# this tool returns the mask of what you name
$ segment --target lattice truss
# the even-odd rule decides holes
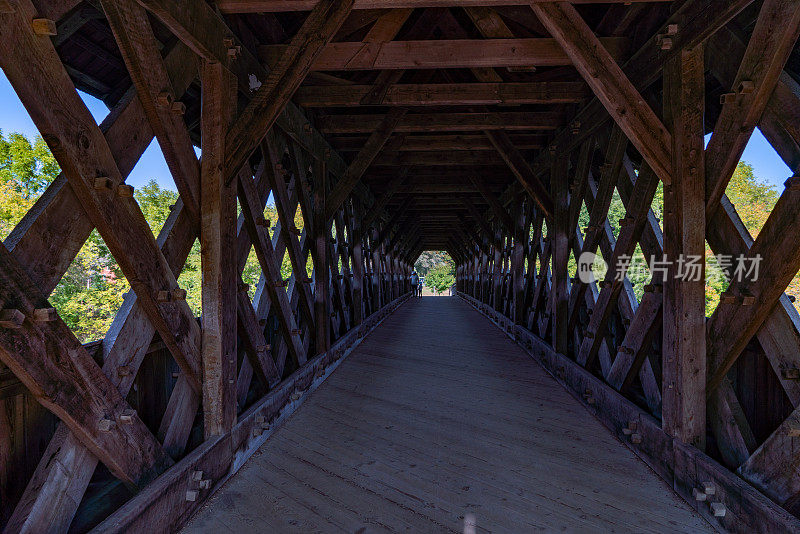
[[[1,65],[63,170],[1,250],[2,361],[29,393],[5,398],[0,428],[8,440],[53,422],[45,411],[20,411],[9,420],[8,408],[13,400],[26,410],[31,396],[59,419],[54,431],[36,434],[46,447],[29,442],[41,460],[26,480],[14,480],[14,472],[3,474],[5,532],[84,531],[162,474],[159,483],[176,484],[180,504],[157,524],[176,526],[238,458],[251,454],[265,438],[271,422],[382,315],[381,310],[406,292],[413,243],[403,235],[362,225],[367,207],[373,207],[369,220],[384,222],[370,189],[347,178],[351,171],[289,99],[302,79],[303,67],[326,43],[349,13],[351,5],[325,1],[308,19],[294,41],[314,41],[285,55],[281,64],[268,73],[205,2],[153,4],[169,27],[184,39],[192,21],[186,15],[199,16],[206,30],[185,41],[155,36],[147,11],[136,2],[36,2],[12,0],[0,2]],[[98,230],[132,287],[103,342],[83,346],[46,301],[94,227]],[[55,48],[87,22],[105,16],[133,85],[119,95],[107,120],[96,125]],[[125,179],[155,136],[181,196],[159,235],[154,237]],[[197,237],[203,259],[203,315],[200,321],[191,312],[177,278]],[[262,270],[253,301],[240,277],[252,246]],[[201,92],[202,105],[193,127],[183,101]],[[263,211],[269,197],[273,198],[280,220],[266,221]],[[286,254],[293,268],[292,278],[284,281],[279,270]],[[293,221],[299,205],[305,225],[301,233]],[[198,160],[192,145],[199,132],[202,157]],[[5,453],[22,455],[24,439]],[[309,254],[313,257],[313,279],[305,275]],[[106,488],[86,494],[93,480]],[[82,502],[89,511],[72,522]],[[327,189],[341,198],[326,203]],[[261,81],[259,90],[251,90],[251,77]]]
[[[798,179],[794,176],[754,241],[724,191],[756,125],[795,173],[800,162],[800,88],[789,66],[800,27],[800,0],[669,0],[550,3],[362,0],[0,0],[0,64],[63,170],[0,249],[0,359],[4,365],[0,404],[2,516],[6,532],[86,531],[101,521],[102,530],[176,529],[245,461],[352,344],[408,295],[410,267],[423,250],[446,249],[456,261],[458,293],[510,331],[702,513],[727,530],[799,531],[800,458],[793,443],[800,431],[800,317],[784,291],[800,268]],[[47,300],[93,229],[100,234],[132,287],[103,341],[82,346]],[[703,286],[656,271],[639,301],[627,276],[616,276],[617,260],[640,249],[646,257],[704,254],[706,241],[716,254],[763,258],[758,282],[732,282],[711,318],[705,321]],[[124,180],[155,137],[181,196],[158,237],[154,237]],[[203,258],[203,316],[194,317],[176,280],[197,238]],[[599,284],[581,282],[568,268],[571,258],[599,250],[612,267]],[[79,97],[76,87],[104,99],[112,113],[98,126]],[[252,248],[262,271],[252,300],[241,275]],[[626,209],[623,220],[607,220],[615,190]],[[659,185],[664,191],[663,226],[650,207]],[[263,207],[273,198],[279,220],[266,221]],[[294,274],[283,281],[279,268],[287,254]],[[577,225],[585,208],[589,226]],[[293,222],[299,208],[305,229]]]

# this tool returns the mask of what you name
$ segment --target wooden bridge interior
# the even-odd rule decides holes
[[[6,533],[178,531],[218,489],[229,493],[240,470],[309,397],[296,418],[319,422],[313,411],[337,386],[313,393],[341,363],[341,372],[369,365],[369,353],[384,350],[396,361],[404,322],[427,312],[431,336],[441,344],[407,348],[420,376],[441,376],[437,356],[460,344],[466,373],[497,373],[519,390],[514,366],[547,370],[532,382],[559,383],[602,423],[583,426],[647,464],[679,498],[687,519],[721,531],[800,532],[800,315],[784,291],[800,269],[800,175],[791,177],[759,235],[751,237],[724,191],[756,127],[795,174],[800,166],[800,0],[463,0],[0,0],[0,66],[63,170],[0,248],[0,524]],[[47,300],[93,229],[97,229],[132,287],[103,341],[82,346]],[[705,255],[706,242],[715,253],[760,260],[759,277],[732,281],[711,316],[706,318],[704,283],[676,277],[676,264],[656,271],[639,300],[618,261],[640,249],[647,258]],[[154,138],[180,195],[160,235],[154,237],[125,180]],[[409,301],[411,269],[422,250],[446,250],[456,262],[456,298],[435,310],[428,301]],[[176,280],[196,239],[202,252],[202,318],[194,317]],[[585,284],[570,266],[582,253],[599,251],[611,266],[602,281]],[[252,300],[241,277],[251,247],[262,273]],[[102,100],[111,112],[97,125],[76,89]],[[616,193],[625,205],[625,218],[609,221],[609,204]],[[298,437],[289,426],[274,442],[279,449]],[[663,191],[663,221],[651,210],[656,191]],[[653,486],[631,475],[630,493]],[[264,219],[266,202],[274,202],[279,220]],[[286,255],[294,270],[287,280],[280,273]],[[460,525],[440,523],[429,531],[460,529]],[[504,412],[529,404],[510,398]],[[414,392],[414,374],[402,378]],[[583,208],[590,224],[578,227]],[[305,227],[294,223],[299,208]]]

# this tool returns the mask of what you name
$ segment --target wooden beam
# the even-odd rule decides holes
[[[263,213],[263,207],[256,203],[257,194],[254,190],[254,184],[252,179],[240,174],[238,182],[238,191],[239,203],[244,215],[244,226],[250,237],[265,279],[264,287],[271,301],[276,307],[276,313],[282,336],[286,340],[290,355],[297,365],[306,362],[306,355],[284,286],[284,282],[280,272],[280,265],[276,256],[274,248],[267,231]]]
[[[604,163],[597,186],[597,192],[589,210],[589,224],[585,231],[585,238],[579,256],[585,253],[595,253],[602,240],[602,234],[610,205],[616,181],[621,169],[628,141],[619,127],[613,127],[605,154]],[[577,315],[586,290],[586,285],[578,278],[572,285],[570,296],[570,317],[569,324],[573,326],[577,323]],[[599,340],[595,340],[592,336],[587,336],[582,343],[586,345],[578,353],[578,361],[583,365],[591,361],[595,355]],[[591,330],[593,335],[598,333]],[[587,207],[591,204],[587,201]]]
[[[362,226],[366,228],[370,227],[374,221],[378,218],[394,195],[406,181],[409,171],[409,167],[402,167],[397,176],[393,178],[386,190],[377,198],[375,203],[371,208],[369,212],[365,214]]]
[[[400,133],[427,132],[503,130],[554,130],[563,121],[564,115],[559,112],[498,112],[494,113],[422,113],[408,114],[399,122],[394,131]],[[323,117],[318,122],[318,128],[323,133],[370,133],[376,130],[385,117],[381,115],[339,115]]]
[[[183,106],[172,89],[166,67],[145,10],[133,0],[114,2],[103,0],[101,3],[137,92],[137,96],[159,143],[162,153],[185,205],[196,221],[200,221],[200,213],[196,210],[200,205],[200,167],[183,116]]]
[[[392,108],[371,135],[365,144],[326,199],[326,209],[325,216],[326,220],[331,220],[342,204],[351,193],[354,188],[385,144],[389,137],[406,114],[406,108]]]
[[[553,200],[539,180],[534,174],[526,160],[514,146],[506,132],[488,130],[484,132],[517,179],[538,206],[547,219],[551,219],[553,215]]]
[[[353,0],[321,0],[309,15],[280,58],[279,62],[255,93],[252,99],[238,117],[228,133],[226,141],[227,151],[225,165],[229,176],[234,175],[267,133],[309,71],[310,67],[325,45],[334,35],[351,10]]]
[[[314,325],[313,299],[311,285],[311,280],[307,277],[306,262],[302,255],[298,240],[299,236],[294,235],[295,222],[294,218],[297,202],[292,203],[289,199],[286,180],[287,172],[280,163],[282,153],[275,144],[268,136],[263,145],[263,152],[266,162],[266,175],[270,183],[276,209],[292,267],[292,272],[295,276],[296,283],[295,287],[299,294],[301,313],[309,326]],[[295,177],[299,176],[296,166],[298,162],[293,159]],[[295,187],[305,187],[296,178]]]
[[[517,229],[512,218],[505,209],[494,193],[487,187],[482,177],[475,174],[470,174],[468,178],[484,199],[489,206],[491,211],[505,229],[511,235],[517,235]]]
[[[570,332],[568,328],[569,314],[569,278],[568,265],[570,253],[569,245],[570,241],[569,237],[573,230],[568,226],[570,221],[570,205],[568,175],[568,162],[567,154],[553,154],[550,183],[552,196],[554,203],[551,219],[552,224],[553,270],[552,288],[554,303],[553,331],[552,338],[557,351],[563,354],[567,353]]]
[[[565,2],[554,3],[532,4],[532,8],[539,19],[561,46],[612,117],[639,151],[660,179],[667,185],[672,182],[671,143],[670,134],[627,77],[603,43],[593,32],[573,6]]]
[[[497,6],[526,5],[539,2],[551,2],[552,0],[410,0],[356,0],[354,9],[359,10],[407,8],[433,8],[479,6]],[[216,6],[224,13],[230,14],[239,13],[261,13],[272,12],[305,11],[311,10],[316,4],[317,0],[215,0]],[[642,2],[664,2],[669,0],[572,0],[576,4],[626,4]]]
[[[458,153],[451,151],[443,151],[439,152],[427,151],[413,152],[409,151],[399,152],[384,152],[372,161],[373,167],[428,167],[481,166],[500,166],[504,165],[504,160],[495,153],[470,152]]]
[[[662,410],[663,428],[667,434],[704,450],[706,437],[705,379],[706,375],[705,326],[705,236],[704,175],[698,170],[704,168],[704,138],[705,86],[704,49],[702,45],[683,52],[669,61],[664,70],[664,116],[672,131],[673,183],[664,187],[664,257],[670,261],[663,287],[663,331],[662,354],[663,405]]]
[[[377,106],[508,105],[539,104],[560,104],[579,103],[590,94],[585,83],[580,82],[509,82],[501,83],[393,84],[386,88],[379,99],[372,100],[365,104],[363,99],[375,89],[373,85],[321,86],[306,86],[299,88],[295,95],[294,101],[300,106],[313,108]]]
[[[199,328],[186,302],[171,296],[180,294],[176,279],[153,237],[152,233],[136,203],[117,194],[123,179],[105,138],[77,93],[50,41],[34,34],[29,22],[36,15],[33,6],[27,1],[19,5],[16,13],[6,15],[7,23],[0,28],[2,38],[0,64],[57,160],[90,220],[94,223],[138,297],[143,308],[196,391],[200,390]],[[137,261],[141,257],[151,258],[148,262]],[[161,300],[162,293],[171,298]],[[41,90],[48,87],[46,96]]]
[[[795,179],[790,179],[784,192],[779,199],[756,239],[744,257],[746,262],[758,262],[759,268],[757,278],[753,272],[739,280],[733,280],[726,293],[734,298],[722,300],[707,324],[708,342],[708,391],[712,390],[718,386],[747,343],[758,330],[777,303],[783,292],[800,268],[800,251],[793,241],[794,233],[800,222],[796,208],[800,198],[800,189],[795,186]],[[742,305],[746,297],[749,305]]]
[[[316,161],[312,172],[315,180],[313,196],[314,202],[313,222],[315,247],[313,256],[315,289],[314,293],[315,327],[315,345],[317,355],[326,352],[330,346],[329,309],[330,305],[328,247],[328,242],[330,238],[330,218],[327,212],[327,196],[328,172],[324,161]]]
[[[236,184],[228,181],[224,175],[225,134],[231,122],[236,106],[235,80],[220,63],[202,60],[200,69],[202,93],[201,126],[202,132],[201,192],[201,228],[200,235],[202,282],[202,336],[204,433],[206,438],[225,434],[232,429],[236,419],[237,323],[237,283],[239,278],[234,257],[236,236]]]
[[[38,309],[50,309],[49,303],[4,246],[0,246],[0,297],[7,309],[14,321],[0,328],[0,358],[43,406],[55,414],[94,456],[103,462],[115,476],[132,487],[142,487],[151,481],[173,463],[162,447],[59,316],[45,322],[36,319],[34,313]]]
[[[428,69],[455,68],[555,66],[572,65],[572,60],[561,48],[556,40],[547,38],[524,38],[520,39],[473,39],[414,41],[393,41],[382,43],[340,42],[328,44],[309,68],[314,71],[387,70],[396,69]],[[282,55],[287,50],[287,45],[264,45],[259,48],[259,56],[270,67],[277,65]],[[601,42],[615,60],[625,59],[628,43],[626,38],[601,38]]]
[[[730,93],[724,96],[725,102],[707,147],[705,156],[707,212],[712,212],[717,209],[720,200],[738,164],[752,133],[762,116],[778,82],[779,77],[800,33],[800,10],[794,2],[781,0],[768,0],[763,4]]]
[[[404,134],[398,134],[389,138],[386,146],[387,150],[405,152],[436,151],[495,151],[496,149],[485,135],[479,134],[408,135]],[[547,145],[547,137],[543,134],[517,134],[510,135],[511,143],[519,150],[541,149]],[[330,139],[332,145],[339,151],[360,151],[366,140],[363,136],[337,136]]]

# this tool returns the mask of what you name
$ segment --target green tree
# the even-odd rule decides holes
[[[441,263],[430,269],[425,277],[425,285],[437,293],[441,293],[451,287],[455,282],[455,275],[453,265],[448,263]]]

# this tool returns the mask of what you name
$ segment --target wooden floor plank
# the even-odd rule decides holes
[[[462,532],[465,513],[476,515],[479,532],[566,531],[664,532],[712,532],[712,528],[501,331],[458,298],[430,297],[409,300],[358,346],[354,352],[184,528],[186,533],[259,532]]]

